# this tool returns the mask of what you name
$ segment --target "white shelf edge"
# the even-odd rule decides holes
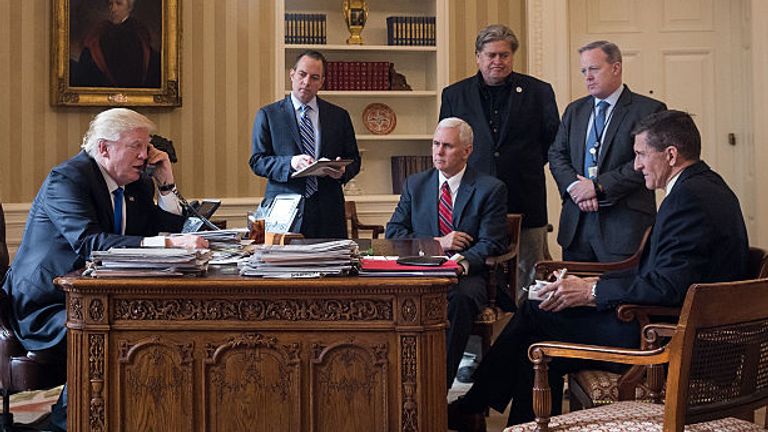
[[[433,97],[437,96],[437,92],[432,90],[414,91],[373,91],[351,90],[341,91],[337,90],[333,91],[321,90],[318,94],[321,96],[348,97],[395,97],[399,98],[408,97]],[[290,95],[291,91],[289,90],[285,90],[285,96]]]
[[[397,134],[383,135],[361,134],[357,134],[355,138],[359,141],[402,141],[425,140],[432,141],[432,135],[426,134]]]
[[[354,45],[332,44],[323,45],[319,44],[285,44],[284,46],[286,50],[297,50],[314,49],[320,51],[390,51],[413,52],[437,52],[437,46],[415,46],[385,45]]]

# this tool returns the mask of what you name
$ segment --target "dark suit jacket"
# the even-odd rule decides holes
[[[82,151],[73,158],[54,168],[45,180],[32,204],[21,243],[3,287],[11,296],[16,325],[15,331],[27,350],[39,350],[51,348],[65,337],[65,294],[53,285],[54,278],[83,267],[93,251],[122,246],[138,247],[143,237],[156,235],[160,232],[179,232],[186,218],[165,212],[155,205],[153,180],[146,177],[125,186],[126,221],[125,236],[114,234],[112,199],[96,161]]]
[[[469,261],[471,274],[480,274],[484,269],[485,257],[502,254],[506,249],[506,208],[505,204],[506,188],[500,181],[490,176],[478,173],[468,166],[461,181],[453,211],[453,224],[456,231],[464,232],[473,237],[474,242],[468,249],[459,252]],[[386,238],[433,238],[439,236],[438,217],[438,172],[435,168],[409,176],[406,180],[400,200],[386,228]]]
[[[474,148],[469,160],[469,166],[481,172],[499,178],[507,187],[507,208],[510,213],[520,213],[524,215],[522,227],[541,227],[547,225],[546,189],[543,165],[547,163],[547,152],[556,134],[559,123],[559,117],[553,90],[549,84],[527,75],[514,73],[508,78],[512,89],[508,104],[509,117],[501,125],[498,141],[494,142],[492,133],[483,111],[480,88],[482,78],[479,73],[443,89],[440,119],[448,117],[458,117],[470,124],[474,133]]]
[[[605,205],[601,205],[598,214],[600,228],[606,248],[613,253],[630,255],[635,251],[646,228],[652,224],[656,210],[654,192],[645,188],[642,174],[633,170],[634,156],[632,131],[638,121],[650,114],[666,109],[665,105],[658,101],[632,92],[625,86],[610,119],[598,160],[598,181],[606,189]],[[549,151],[550,168],[557,184],[563,202],[557,242],[565,249],[570,245],[582,220],[582,212],[571,199],[567,191],[568,186],[577,180],[577,174],[583,175],[584,153],[588,122],[594,106],[594,97],[588,96],[573,102],[567,107],[555,141]]]
[[[683,171],[669,195],[662,201],[650,239],[641,258],[639,268],[629,272],[609,273],[602,276],[596,285],[597,307],[576,307],[557,312],[539,310],[539,302],[526,301],[500,335],[474,375],[476,387],[481,385],[491,407],[503,410],[512,397],[513,401],[511,420],[515,423],[532,419],[531,384],[533,374],[527,355],[527,348],[531,343],[548,340],[587,344],[637,348],[639,344],[639,329],[636,322],[628,323],[619,320],[614,309],[618,304],[629,303],[681,306],[690,284],[740,280],[745,278],[748,253],[748,242],[745,225],[737,198],[721,178],[701,161]],[[556,358],[550,364],[550,382],[559,387],[561,375],[587,367],[586,362]],[[562,394],[553,390],[553,395]]]
[[[292,169],[290,163],[292,157],[303,153],[298,125],[290,96],[261,108],[256,116],[252,134],[252,155],[249,162],[252,172],[268,179],[265,201],[270,202],[278,194],[287,193],[304,194],[306,178],[291,178]],[[327,225],[324,237],[333,238],[347,238],[346,223],[344,216],[344,199],[342,185],[354,177],[360,170],[361,162],[353,127],[348,112],[342,108],[317,98],[321,140],[319,157],[334,159],[338,157],[355,161],[346,167],[345,175],[339,180],[328,177],[318,177],[318,191],[322,204],[322,209],[326,214],[325,220],[331,220],[335,222]],[[304,213],[302,200],[293,230],[300,231]]]
[[[717,282],[739,280],[747,278],[748,244],[747,232],[738,199],[719,175],[713,171],[703,162],[698,162],[682,172],[671,192],[662,202],[648,245],[645,250],[639,268],[632,272],[605,275],[597,285],[598,308],[610,308],[622,303],[627,303],[680,306],[690,285],[699,282]]]

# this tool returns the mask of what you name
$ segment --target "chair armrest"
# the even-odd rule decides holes
[[[487,257],[485,261],[485,266],[490,269],[492,269],[500,265],[502,265],[517,257],[518,253],[517,250],[513,250],[501,255]]]
[[[556,342],[533,343],[528,349],[528,357],[533,363],[535,376],[533,390],[533,409],[535,414],[538,431],[548,431],[548,425],[551,413],[551,391],[548,380],[548,362],[554,357],[589,359],[636,365],[662,364],[669,361],[669,353],[667,346],[651,350],[628,349],[602,346]]]
[[[569,275],[574,275],[583,277],[594,276],[598,276],[610,270],[619,270],[631,267],[631,265],[622,267],[615,265],[615,263],[583,262],[573,261],[540,261],[535,265],[537,275],[543,279],[550,275],[555,271],[567,267]]]
[[[624,304],[617,307],[617,316],[621,321],[628,322],[637,321],[642,327],[650,323],[650,317],[679,317],[680,311],[680,307],[628,304]]]

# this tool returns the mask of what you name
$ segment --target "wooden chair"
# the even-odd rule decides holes
[[[350,223],[350,238],[354,239],[359,238],[359,230],[371,230],[373,239],[378,239],[380,235],[386,231],[382,225],[366,224],[361,223],[358,217],[356,207],[355,201],[345,201],[345,219]]]
[[[11,395],[20,391],[46,389],[62,384],[66,378],[66,371],[62,363],[57,367],[46,363],[44,359],[32,353],[27,352],[15,336],[10,325],[10,299],[4,290],[0,289],[0,394],[3,400],[3,412],[0,418],[0,429],[7,431],[13,430],[13,415],[10,410],[9,399]],[[8,265],[8,253],[6,243],[4,214],[0,203],[0,283],[3,279]]]
[[[479,313],[474,322],[472,333],[481,337],[481,351],[483,358],[490,348],[493,338],[494,325],[500,320],[513,314],[498,306],[497,301],[498,289],[506,289],[513,303],[515,299],[515,289],[517,285],[517,273],[520,233],[522,218],[522,214],[507,214],[507,235],[509,242],[507,251],[502,255],[487,258],[485,263],[489,276],[487,286],[488,305]]]
[[[661,336],[671,337],[671,342],[661,348],[650,350],[638,350],[553,342],[535,343],[529,349],[529,357],[534,364],[535,376],[533,392],[536,421],[507,428],[504,432],[535,431],[659,430],[668,431],[737,431],[765,430],[753,423],[754,410],[768,404],[768,278],[748,281],[692,285],[686,296],[678,324],[651,324],[645,327],[644,335],[649,345]],[[586,359],[636,365],[668,365],[669,371],[666,381],[666,401],[664,405],[630,401],[619,402],[589,410],[584,410],[550,418],[551,398],[547,374],[548,362],[554,357]]]
[[[602,370],[589,369],[568,374],[569,406],[572,411],[584,408],[589,408],[625,400],[639,400],[660,403],[662,396],[660,388],[657,389],[654,383],[663,384],[663,368],[638,366],[631,368],[622,375]],[[618,263],[579,263],[561,262],[541,263],[536,269],[546,273],[566,266],[571,274],[597,276],[602,273],[601,269],[612,270],[621,270],[637,264],[645,243],[650,233],[650,228],[644,236],[639,249],[631,258]],[[678,319],[680,309],[673,307],[625,304],[617,307],[617,317],[626,322],[637,321],[641,328],[655,319]],[[768,278],[768,253],[761,248],[751,247],[747,265],[749,278]]]

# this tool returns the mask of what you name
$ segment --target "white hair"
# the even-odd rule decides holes
[[[145,116],[135,111],[124,108],[114,108],[102,112],[96,115],[90,123],[89,128],[84,135],[81,147],[92,157],[96,158],[98,151],[98,145],[101,140],[117,141],[122,133],[141,128],[147,129],[149,133],[153,133],[156,128],[155,124]]]
[[[442,128],[458,128],[459,132],[459,141],[466,147],[472,145],[474,139],[472,127],[464,120],[456,117],[448,117],[440,121],[436,127],[435,131]]]

